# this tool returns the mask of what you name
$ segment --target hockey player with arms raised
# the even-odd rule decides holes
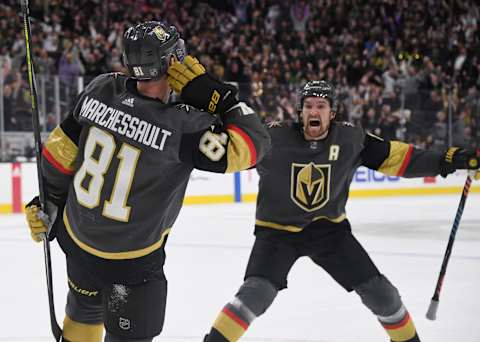
[[[299,97],[299,124],[271,125],[272,149],[256,167],[260,177],[256,211],[255,232],[256,239],[251,252],[243,284],[231,302],[227,303],[216,319],[210,332],[205,338],[205,342],[238,341],[254,320],[268,309],[279,291],[287,287],[287,276],[292,266],[299,257],[306,256],[332,276],[335,281],[348,291],[355,291],[380,322],[393,342],[420,342],[415,326],[396,289],[378,269],[352,233],[345,211],[349,188],[356,169],[362,165],[388,175],[406,177],[418,177],[450,174],[457,169],[478,169],[478,160],[475,152],[450,147],[444,154],[419,149],[400,141],[386,141],[348,123],[334,121],[337,104],[334,87],[326,81],[310,81],[302,88]]]
[[[239,171],[253,166],[264,156],[270,145],[269,135],[254,112],[236,99],[236,89],[209,76],[197,59],[185,55],[184,44],[175,27],[162,22],[144,22],[125,31],[123,61],[130,74],[104,74],[94,79],[77,98],[74,107],[66,118],[50,135],[43,148],[42,173],[47,185],[48,198],[53,208],[48,214],[53,222],[56,207],[60,208],[54,227],[57,239],[66,255],[69,290],[63,327],[63,340],[74,342],[101,342],[104,325],[106,329],[105,342],[128,341],[147,342],[160,333],[163,327],[167,288],[167,283],[163,270],[166,240],[181,208],[190,174],[194,168],[221,173]],[[25,208],[33,239],[38,241],[47,230],[45,215],[40,211],[37,197]],[[181,95],[182,104],[172,104],[168,102],[172,89]]]

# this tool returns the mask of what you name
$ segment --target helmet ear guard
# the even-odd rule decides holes
[[[124,46],[124,50],[122,56],[122,62],[128,70],[131,77],[140,80],[152,80],[159,79],[166,74],[172,57],[182,62],[186,54],[185,44],[174,26],[169,26],[166,23],[157,21],[149,21],[129,28],[125,33],[123,38]]]

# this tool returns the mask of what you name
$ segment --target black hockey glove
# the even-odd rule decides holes
[[[444,177],[458,169],[463,169],[474,170],[479,168],[480,164],[480,149],[474,150],[469,150],[463,149],[456,147],[450,147],[445,153],[442,158],[440,162],[440,174]],[[475,179],[478,177],[479,173],[477,172]]]
[[[197,108],[216,114],[222,114],[239,102],[236,98],[237,91],[234,86],[219,81],[207,74],[205,69],[196,58],[189,55],[184,58],[183,64],[177,61],[168,68],[168,81],[173,90],[181,95],[181,98],[185,103]]]

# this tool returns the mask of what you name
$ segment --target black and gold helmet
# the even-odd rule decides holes
[[[185,45],[175,27],[159,21],[148,21],[131,27],[125,31],[123,39],[124,50],[123,53],[123,63],[127,68],[131,77],[140,80],[151,80],[158,79],[165,75],[169,66],[172,55],[178,60],[182,62],[186,54]]]
[[[327,81],[321,80],[319,81],[310,81],[305,84],[300,90],[298,95],[297,108],[299,114],[302,111],[304,99],[307,97],[320,97],[328,99],[332,112],[336,112],[337,108],[337,99],[335,89],[333,85]]]

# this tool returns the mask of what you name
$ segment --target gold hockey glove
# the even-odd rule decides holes
[[[456,147],[450,147],[444,154],[440,162],[440,174],[444,177],[458,169],[478,170],[480,166],[480,149],[475,150],[471,150],[463,149]],[[480,179],[480,175],[478,171],[474,177],[476,179]]]
[[[175,92],[180,94],[182,101],[192,106],[212,113],[219,114],[224,113],[239,102],[236,98],[237,89],[233,86],[217,80],[211,77],[206,71],[203,65],[194,57],[187,55],[182,63],[176,61],[168,68],[168,81],[170,85]]]
[[[168,79],[169,83],[172,88],[176,93],[180,94],[187,83],[191,81],[195,78],[206,73],[206,70],[203,65],[199,62],[197,58],[187,55],[185,58],[183,63],[176,61],[169,67],[168,72]]]
[[[38,196],[36,196],[26,205],[25,210],[27,222],[28,226],[29,226],[32,239],[36,242],[42,241],[43,235],[47,234],[50,223],[50,219],[48,215],[44,212],[41,209],[40,201]]]

